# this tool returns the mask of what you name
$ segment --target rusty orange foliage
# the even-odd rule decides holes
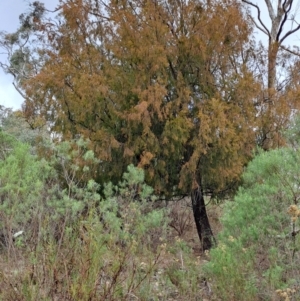
[[[21,84],[27,95],[25,111],[30,119],[40,115],[51,124],[52,130],[62,134],[67,139],[77,134],[87,137],[92,141],[95,153],[102,161],[101,171],[103,177],[112,176],[118,177],[130,162],[145,168],[148,182],[158,191],[167,195],[190,191],[194,174],[201,174],[204,189],[215,191],[225,189],[233,182],[238,180],[255,144],[256,109],[253,103],[260,86],[247,66],[246,54],[250,46],[251,27],[243,14],[239,1],[208,1],[140,0],[134,1],[62,0],[59,22],[43,25],[45,45],[38,51],[42,65],[36,73]]]

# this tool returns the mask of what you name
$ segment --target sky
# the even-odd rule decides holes
[[[4,31],[11,32],[15,31],[18,27],[19,23],[19,15],[27,11],[29,7],[29,0],[0,0],[0,31]],[[5,74],[0,68],[0,105],[4,105],[5,107],[9,107],[15,110],[20,109],[23,100],[12,84],[13,80],[12,76]],[[58,3],[58,0],[41,0],[41,2],[45,3],[45,7],[51,10],[55,8]],[[1,61],[5,60],[5,56],[0,54],[0,59]],[[0,53],[2,52],[0,49]]]
[[[19,24],[19,15],[27,11],[29,6],[29,0],[0,0],[0,31],[12,32],[16,30]],[[15,110],[20,109],[23,101],[22,97],[18,93],[15,89],[12,84],[13,80],[12,76],[5,74],[0,68],[0,105],[4,105],[6,107],[10,107]],[[267,11],[264,0],[253,0],[253,3],[259,3],[259,5],[262,9],[262,16],[261,16],[264,21],[269,19],[268,16]],[[47,9],[53,10],[56,6],[58,4],[58,0],[39,0],[44,3]],[[300,32],[298,32],[292,36],[288,43],[292,45],[295,44],[299,45],[300,37]],[[0,59],[1,61],[5,60],[5,56],[1,55],[1,49],[0,52]],[[263,38],[261,34],[258,34],[259,39]],[[272,0],[273,5],[278,1]],[[300,5],[300,0],[297,0],[298,6]],[[298,12],[299,15],[300,8]]]

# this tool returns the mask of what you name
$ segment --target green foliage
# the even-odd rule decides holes
[[[51,142],[44,146],[44,150],[48,155],[48,163],[52,171],[51,177],[47,180],[51,182],[49,189],[49,193],[47,197],[47,205],[53,209],[53,215],[64,218],[69,217],[72,219],[78,217],[76,216],[100,200],[100,196],[98,192],[100,188],[98,184],[93,180],[94,170],[93,166],[99,165],[99,160],[95,158],[93,151],[88,149],[88,142],[80,138],[79,140],[65,141],[56,144]]]
[[[20,142],[27,143],[32,147],[31,152],[35,152],[39,145],[39,144],[46,140],[50,140],[50,135],[46,128],[45,123],[40,120],[35,124],[30,125],[25,119],[22,112],[18,111],[14,111],[11,109],[0,106],[0,125],[1,131],[5,133],[6,137],[10,137]]]
[[[148,185],[144,183],[145,179],[145,175],[143,169],[134,167],[132,164],[127,167],[128,172],[123,173],[123,181],[121,181],[118,185],[118,189],[122,195],[126,196],[126,198],[133,199],[137,198],[142,201],[145,201],[149,199],[154,200],[155,200],[153,193],[154,192],[153,188]],[[134,193],[131,195],[126,195],[128,192],[128,186],[131,190],[131,193]]]
[[[100,212],[105,223],[111,226],[114,225],[114,229],[118,229],[120,237],[128,239],[141,239],[150,229],[155,230],[163,224],[167,222],[165,219],[165,210],[152,210],[152,205],[155,198],[153,194],[153,189],[143,182],[145,179],[144,172],[141,168],[137,168],[132,165],[129,165],[126,173],[123,174],[123,179],[118,185],[114,186],[110,183],[104,185],[104,193],[105,197],[100,201]],[[121,219],[115,220],[115,215],[121,216]],[[159,229],[163,232],[167,229]],[[123,227],[121,224],[122,220]]]
[[[0,160],[4,160],[9,154],[13,149],[17,143],[17,140],[13,136],[6,134],[1,128],[0,130]]]
[[[30,154],[30,146],[19,143],[6,159],[0,162],[1,198],[1,213],[2,231],[11,239],[8,258],[16,256],[18,247],[31,270],[31,274],[20,268],[13,278],[5,274],[0,274],[1,283],[15,283],[10,287],[17,287],[17,291],[11,292],[9,288],[5,292],[0,289],[0,297],[6,300],[16,299],[29,300],[48,300],[49,296],[63,300],[127,300],[130,293],[145,299],[152,289],[150,285],[146,285],[153,276],[161,256],[165,249],[161,246],[164,242],[168,220],[166,216],[166,209],[153,209],[153,189],[144,183],[144,171],[131,165],[118,185],[109,183],[104,186],[104,197],[100,197],[98,184],[92,179],[87,180],[84,163],[97,161],[90,150],[86,150],[86,142],[80,139],[74,143],[64,142],[56,146],[50,161],[41,160]],[[11,234],[19,228],[25,229],[25,235],[13,242]],[[66,188],[59,185],[59,171],[64,176],[67,184]],[[142,268],[140,264],[140,257],[144,260]]]
[[[299,115],[296,115],[292,120],[290,127],[285,131],[283,133],[289,145],[296,149],[297,148],[299,148],[300,140],[300,119]]]
[[[9,155],[0,162],[0,210],[1,214],[0,231],[8,234],[5,236],[6,244],[11,245],[12,241],[12,233],[21,230],[32,220],[33,216],[38,216],[42,208],[42,200],[41,195],[44,188],[44,182],[48,174],[48,169],[45,161],[39,161],[31,154],[29,145],[15,142],[14,147],[9,153]]]
[[[39,158],[32,154],[32,146],[20,142],[10,135],[1,131],[0,136],[10,148],[6,155],[0,163],[0,205],[1,217],[0,228],[1,234],[4,238],[2,244],[13,246],[13,233],[21,230],[25,230],[25,235],[32,240],[39,239],[39,231],[48,235],[54,234],[57,230],[57,225],[63,219],[66,226],[77,220],[79,216],[91,206],[93,207],[100,199],[100,195],[98,194],[99,186],[90,176],[91,171],[89,166],[98,162],[94,157],[92,151],[86,149],[86,143],[80,140],[68,143],[66,142],[56,145],[52,143],[48,146],[52,148],[52,152],[48,161]],[[43,217],[48,227],[43,226]],[[38,231],[33,229],[31,227],[37,227]]]
[[[287,210],[291,204],[297,204],[300,194],[300,172],[298,167],[300,163],[300,151],[289,148],[284,148],[266,152],[260,152],[247,168],[243,176],[244,184],[239,190],[233,202],[228,202],[224,209],[224,215],[222,219],[223,229],[219,236],[219,246],[211,251],[211,262],[205,266],[206,273],[213,279],[216,294],[222,296],[222,300],[258,300],[263,293],[266,300],[272,296],[276,289],[289,287],[300,274],[293,268],[298,265],[300,260],[299,247],[299,239],[291,234],[299,225],[298,221],[294,220],[288,215]]]
[[[109,182],[101,186],[94,180],[102,168],[102,161],[98,160],[90,148],[90,141],[82,138],[54,143],[46,139],[40,141],[38,151],[33,151],[34,146],[24,143],[13,134],[7,134],[8,126],[1,134],[1,139],[8,147],[0,161],[0,210],[1,258],[4,258],[5,264],[0,260],[0,266],[10,266],[12,273],[0,273],[0,300],[47,300],[51,299],[70,300],[127,300],[132,297],[145,301],[152,295],[154,300],[169,298],[174,292],[188,298],[198,294],[198,262],[192,254],[192,250],[181,239],[167,245],[168,209],[157,204],[153,188],[145,184],[145,174],[143,170],[130,164],[117,185]],[[13,235],[20,230],[24,230],[23,234],[14,239]],[[168,269],[164,265],[172,262]]]

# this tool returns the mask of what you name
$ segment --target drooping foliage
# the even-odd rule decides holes
[[[102,162],[98,180],[119,179],[127,164],[132,163],[146,169],[146,180],[159,192],[168,195],[181,192],[185,193],[191,189],[195,171],[200,177],[204,191],[219,191],[227,188],[238,179],[244,165],[249,159],[254,142],[255,108],[253,103],[258,87],[247,65],[247,53],[251,46],[250,36],[251,29],[238,1],[146,1],[111,1],[60,1],[58,20],[44,22],[41,18],[31,18],[35,34],[40,37],[37,51],[38,63],[31,62],[36,68],[28,68],[28,76],[20,82],[20,89],[26,93],[24,112],[34,127],[35,118],[44,118],[55,132],[62,134],[65,139],[79,134],[89,138],[92,142],[95,153]]]

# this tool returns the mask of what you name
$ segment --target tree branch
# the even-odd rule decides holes
[[[262,27],[260,27],[252,16],[250,16],[250,17],[252,21],[255,25],[257,29],[261,30],[264,34],[268,35],[268,31],[267,33]]]
[[[282,33],[283,27],[286,22],[288,15],[289,11],[290,12],[292,5],[292,0],[285,0],[282,6],[283,11],[284,13],[284,17],[281,23],[276,37],[276,41],[279,41],[280,35]],[[287,10],[286,8],[287,6]]]
[[[284,16],[284,17],[279,27],[278,33],[277,33],[276,37],[276,41],[279,41],[280,35],[283,29],[283,27],[287,19],[287,14],[285,11]]]
[[[287,12],[289,12],[292,6],[293,2],[293,0],[285,0],[282,6],[284,11]],[[286,7],[289,7],[287,10]]]
[[[273,7],[271,2],[269,1],[271,0],[265,0],[265,2],[267,6],[271,20],[274,20],[275,19],[275,15]]]
[[[280,39],[279,44],[280,44],[289,36],[300,29],[300,25],[299,25],[294,29],[289,31]]]
[[[27,96],[26,98],[26,96],[19,88],[15,83],[14,81],[13,83],[12,83],[17,92],[21,95],[24,100],[28,98]]]
[[[242,2],[243,2],[255,8],[256,8],[257,12],[257,17],[260,23],[264,29],[266,31],[262,31],[270,37],[271,36],[270,32],[263,22],[262,21],[260,17],[261,13],[260,8],[255,4],[251,2],[246,0],[242,0]],[[261,30],[261,28],[257,27],[257,28]],[[254,22],[256,26],[256,22]]]
[[[280,49],[281,48],[286,51],[292,54],[300,57],[300,52],[296,52],[282,45],[280,45]]]

